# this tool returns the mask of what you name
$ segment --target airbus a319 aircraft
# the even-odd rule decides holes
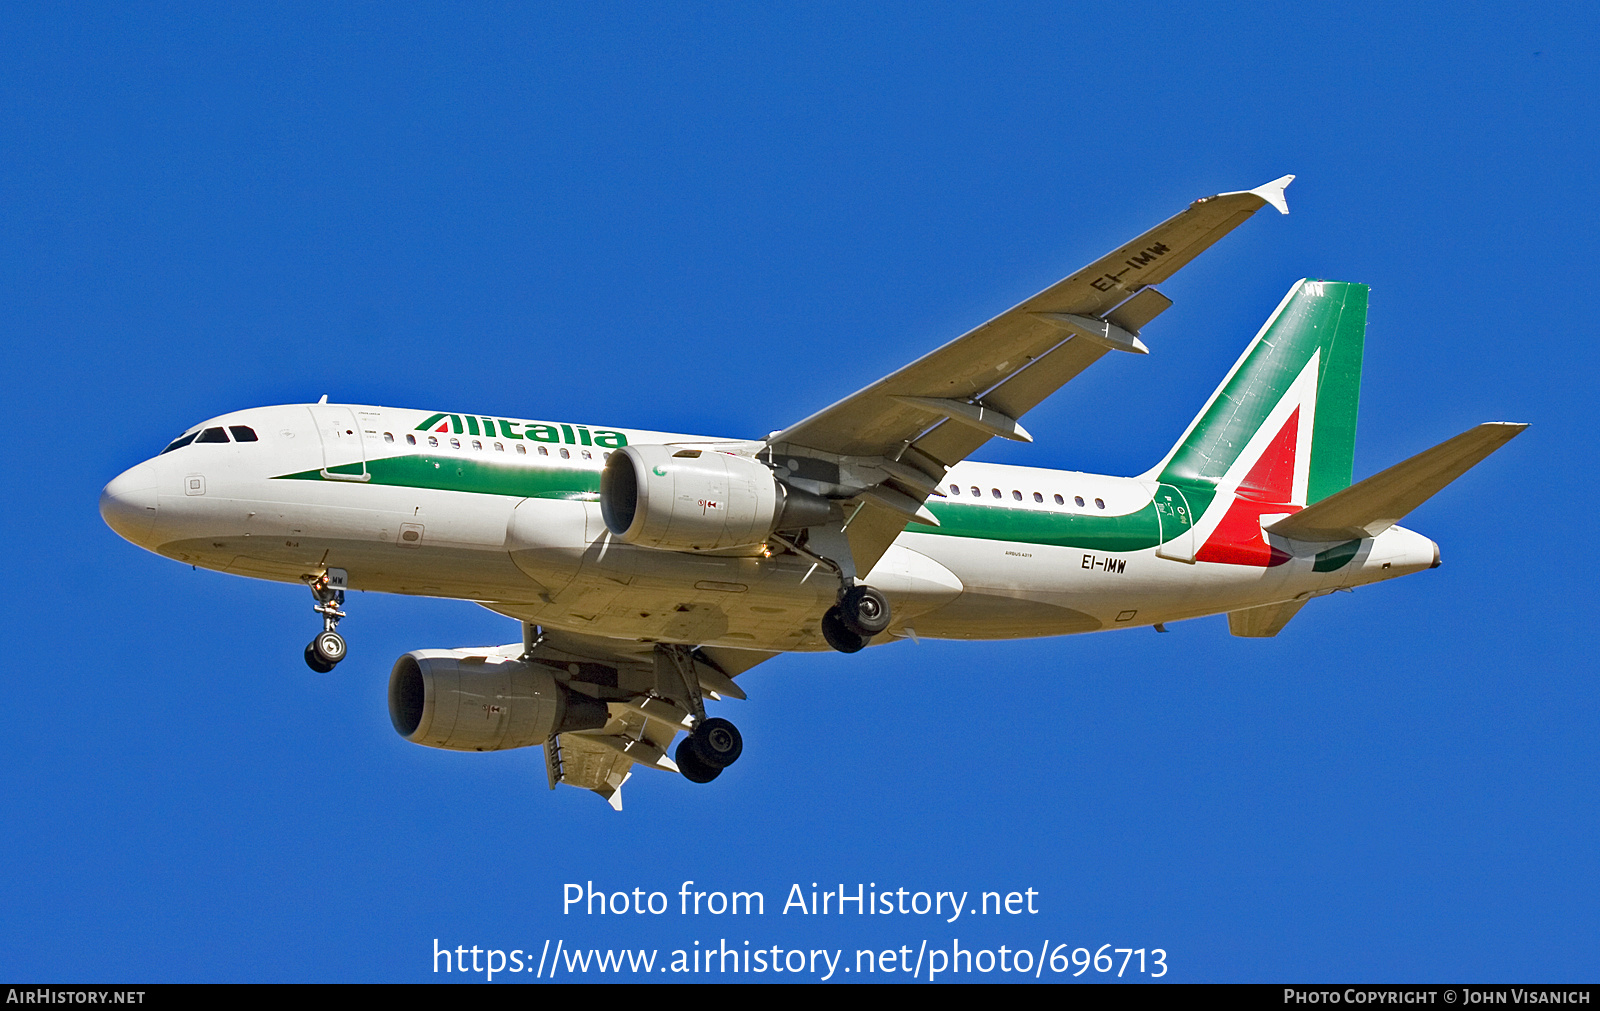
[[[620,811],[622,786],[636,766],[709,782],[740,757],[743,742],[732,722],[706,714],[706,699],[744,698],[737,676],[783,651],[859,650],[903,639],[1009,639],[1152,625],[1224,612],[1235,636],[1275,636],[1312,597],[1438,566],[1438,546],[1396,522],[1521,431],[1524,424],[1484,424],[1353,485],[1354,438],[1369,289],[1360,283],[1297,281],[1172,449],[1138,477],[1113,477],[969,461],[990,438],[1032,441],[1018,418],[1109,352],[1146,353],[1141,333],[1172,302],[1155,287],[1265,205],[1287,214],[1287,176],[1252,190],[1207,197],[1067,278],[855,394],[762,439],[729,439],[477,414],[326,403],[254,408],[207,420],[110,482],[99,500],[104,520],[128,541],[187,564],[310,587],[324,628],[304,650],[306,664],[325,674],[347,654],[338,629],[347,588],[472,600],[522,623],[522,641],[500,647],[414,650],[394,663],[387,696],[395,730],[416,744],[468,752],[542,746],[550,788],[565,783],[597,792]]]

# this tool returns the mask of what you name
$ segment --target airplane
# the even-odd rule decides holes
[[[743,739],[731,721],[707,715],[705,702],[747,697],[735,678],[777,654],[831,649],[847,653],[906,639],[1012,639],[1150,626],[1224,612],[1234,636],[1274,637],[1311,598],[1439,566],[1439,546],[1397,522],[1527,426],[1488,422],[1353,484],[1355,426],[1367,316],[1368,286],[1328,280],[1296,281],[1168,454],[1137,477],[1117,477],[970,461],[991,438],[1031,442],[1020,416],[1108,353],[1146,354],[1145,327],[1173,303],[1155,287],[1266,205],[1286,215],[1288,175],[1253,189],[1206,197],[1095,262],[857,393],[762,439],[732,439],[486,415],[318,402],[243,410],[204,421],[106,485],[99,506],[107,525],[128,541],[176,561],[238,575],[308,585],[324,628],[303,651],[307,666],[326,674],[347,655],[338,627],[349,589],[471,600],[522,623],[522,641],[499,647],[413,650],[394,663],[387,690],[391,720],[402,738],[429,747],[466,751],[542,747],[548,783],[590,789],[621,811],[621,787],[639,766],[709,783],[742,755]]]

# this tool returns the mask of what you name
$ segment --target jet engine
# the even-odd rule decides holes
[[[541,745],[554,734],[604,727],[608,719],[608,707],[601,701],[569,690],[557,681],[549,668],[493,653],[486,655],[463,650],[419,650],[403,655],[393,667],[389,687],[389,708],[392,722],[399,735],[422,746],[461,751],[489,751]]]
[[[647,547],[681,551],[702,551],[759,544],[775,531],[826,523],[833,507],[826,498],[786,486],[759,460],[717,452],[661,446],[630,446],[612,453],[602,473],[600,496],[603,517],[610,532],[622,542]]]

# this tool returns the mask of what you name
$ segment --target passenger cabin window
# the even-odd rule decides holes
[[[1106,508],[1104,501],[1100,498],[1096,498],[1094,501],[1097,508],[1102,510]]]
[[[394,437],[392,433],[388,432],[383,432],[383,438],[384,442],[389,443],[394,443]]]
[[[995,499],[1002,499],[1002,492],[997,488],[992,488],[992,497]]]
[[[195,440],[196,444],[203,443],[226,443],[230,441],[226,432],[222,427],[205,428]]]
[[[526,455],[526,447],[519,443],[516,447],[516,452],[520,455]]]
[[[163,455],[188,445],[193,442],[199,433],[198,432],[185,435],[173,441],[157,455]]]
[[[970,490],[972,497],[981,497],[981,493],[980,489],[976,486],[972,486]]]
[[[1085,502],[1082,496],[1075,496],[1074,501],[1077,507],[1085,507]]]
[[[451,447],[455,449],[460,449],[461,445],[460,440],[452,437],[449,441]]]
[[[1036,503],[1041,503],[1044,501],[1042,493],[1037,492],[1033,492],[1033,498]]]
[[[494,450],[497,452],[504,452],[504,448],[503,444],[497,441],[493,445]]]
[[[406,440],[407,444],[413,446],[417,444],[415,436],[411,434],[406,434]]]
[[[440,445],[436,437],[432,436],[428,436],[428,446],[436,448]]]
[[[259,441],[257,436],[253,429],[247,426],[228,426],[228,430],[232,434],[234,441],[242,443]]]
[[[549,456],[548,448],[542,445],[538,447],[538,454],[542,456]]]
[[[951,484],[949,488],[950,493],[958,495],[960,494],[960,486],[955,484]]]
[[[582,450],[581,453],[582,458],[586,460],[592,460],[592,455],[589,450]]]
[[[1012,493],[1013,499],[1016,501],[1023,501],[1023,496],[1020,490],[1016,490],[1014,489]]]
[[[481,451],[483,447],[482,448],[482,444],[479,440],[475,439],[471,441],[472,449],[476,451]]]
[[[1054,504],[1060,505],[1064,505],[1064,499],[1062,495],[1057,493],[1053,495]]]
[[[561,448],[559,451],[561,458],[566,459],[570,459],[570,452],[565,448]]]

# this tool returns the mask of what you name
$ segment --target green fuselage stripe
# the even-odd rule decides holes
[[[491,462],[457,457],[425,455],[408,455],[368,461],[365,468],[371,484],[529,498],[568,499],[592,499],[598,496],[600,475],[597,471]],[[318,469],[280,476],[277,480],[325,480]],[[360,474],[362,464],[351,464],[333,468],[335,473]]]
[[[1120,552],[1148,549],[1162,542],[1162,522],[1156,502],[1148,502],[1138,511],[1122,515],[1058,512],[1045,509],[942,501],[935,499],[926,503],[942,526],[911,525],[908,530],[918,533]],[[370,484],[528,498],[592,500],[598,498],[600,473],[592,470],[494,462],[434,455],[408,455],[368,461],[365,465]],[[319,469],[278,476],[280,480],[326,480]],[[360,474],[361,463],[333,468],[338,473]],[[1167,523],[1172,534],[1173,521],[1169,511]]]
[[[919,533],[1030,544],[1069,547],[1112,552],[1136,551],[1153,547],[1161,543],[1161,527],[1154,501],[1137,512],[1121,515],[1062,513],[1024,508],[929,501],[926,506],[940,521],[941,526],[909,525],[907,530]]]

